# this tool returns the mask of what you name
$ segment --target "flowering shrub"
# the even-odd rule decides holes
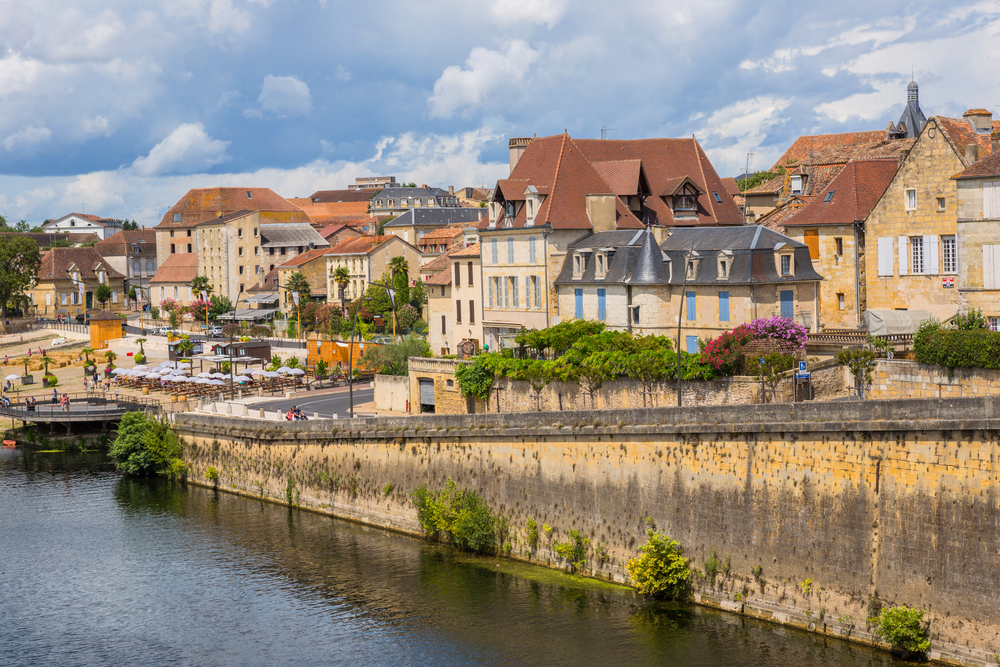
[[[709,364],[721,375],[727,376],[737,374],[742,367],[744,356],[743,347],[754,338],[754,333],[747,324],[743,324],[731,331],[724,333],[708,342],[702,355],[703,361]]]
[[[159,306],[161,310],[169,312],[173,312],[179,308],[180,306],[179,302],[171,298],[165,298],[160,302]]]
[[[753,338],[758,339],[766,338],[784,340],[794,345],[796,349],[803,349],[808,339],[808,330],[803,326],[796,324],[793,320],[777,316],[766,319],[762,318],[753,320],[749,325],[749,329],[753,334]]]

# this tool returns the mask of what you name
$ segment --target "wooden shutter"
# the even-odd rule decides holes
[[[983,287],[986,289],[1000,289],[1000,245],[982,245],[983,259]]]
[[[893,274],[893,241],[891,237],[878,237],[878,276],[882,277],[887,276],[891,277]]]
[[[939,275],[939,237],[934,235],[928,235],[923,237],[924,255],[924,273],[930,275]]]
[[[1000,217],[1000,198],[997,197],[1000,195],[1000,183],[994,182],[984,182],[982,185],[983,209],[983,218],[990,219]]]
[[[811,260],[819,260],[819,234],[818,230],[804,230],[804,242],[808,247]]]
[[[908,253],[909,249],[908,238],[907,236],[899,236],[898,239],[899,245],[898,250],[899,276],[908,275]]]

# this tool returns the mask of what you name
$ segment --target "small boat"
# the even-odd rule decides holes
[[[14,440],[3,440],[3,444],[4,448],[15,448],[16,446],[16,441]]]

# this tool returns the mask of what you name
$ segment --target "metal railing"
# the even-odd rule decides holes
[[[41,326],[48,329],[66,331],[89,334],[89,324],[80,324],[72,323],[62,324],[54,322],[46,322],[41,324]]]
[[[858,345],[866,344],[868,339],[868,333],[863,331],[849,331],[833,333],[810,333],[808,339],[808,343],[827,344],[835,344]],[[876,336],[874,338],[882,339],[892,343],[900,343],[906,345],[912,344],[913,338],[913,334],[896,334],[892,335]]]
[[[69,394],[69,405],[65,411],[61,405],[62,393],[57,395],[56,403],[52,403],[52,394],[31,395],[25,394],[9,397],[12,405],[0,401],[0,415],[11,417],[26,421],[79,421],[115,419],[130,411],[147,411],[160,412],[160,401],[141,397],[128,396],[116,398],[104,396],[99,392]],[[29,397],[34,398],[37,403],[33,408],[26,403]]]

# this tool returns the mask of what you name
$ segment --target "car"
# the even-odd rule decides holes
[[[223,335],[223,328],[217,325],[213,325],[209,327],[207,332],[208,336],[219,337]]]
[[[156,335],[166,336],[171,335],[180,335],[180,332],[170,327],[161,327],[153,332]]]
[[[83,313],[76,315],[75,320],[77,324],[89,324],[89,315]]]

